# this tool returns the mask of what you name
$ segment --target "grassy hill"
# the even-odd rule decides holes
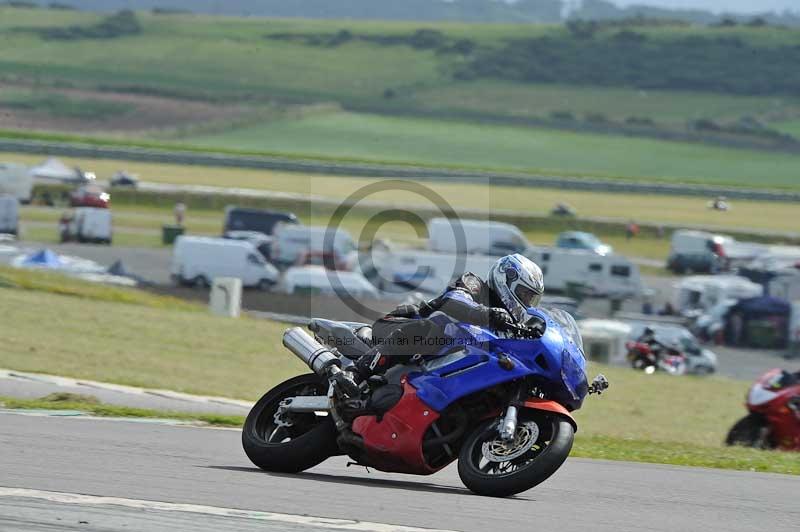
[[[195,15],[138,13],[121,19],[85,12],[0,8],[0,128],[90,132],[228,148],[398,161],[716,183],[794,186],[800,143],[795,138],[800,112],[794,55],[800,47],[800,30],[750,27],[710,28],[609,22],[594,26],[338,21],[230,18]],[[608,53],[591,69],[580,59],[595,47],[601,50],[633,49],[620,69]],[[698,76],[686,78],[679,56],[692,48],[704,60],[690,65]],[[667,50],[666,65],[635,69],[636,62],[657,56]],[[660,73],[649,80],[624,77],[638,71]],[[544,47],[554,55],[531,53]],[[542,69],[549,59],[555,67]]]

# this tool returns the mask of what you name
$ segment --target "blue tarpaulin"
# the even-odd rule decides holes
[[[64,263],[56,253],[48,249],[43,249],[27,256],[18,264],[23,267],[35,267],[59,269],[64,267]]]

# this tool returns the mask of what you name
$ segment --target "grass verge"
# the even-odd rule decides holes
[[[38,399],[20,399],[0,396],[0,408],[19,410],[65,410],[78,411],[95,416],[104,417],[129,418],[166,419],[182,421],[194,421],[212,426],[239,427],[245,422],[243,416],[166,411],[120,406],[101,403],[95,397],[77,394],[61,393],[55,393]]]

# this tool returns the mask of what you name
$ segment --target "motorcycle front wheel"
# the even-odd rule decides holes
[[[762,416],[755,414],[750,414],[739,420],[732,428],[727,435],[726,444],[730,446],[743,446],[764,449],[769,449],[774,447],[770,440],[768,433],[768,427],[765,420]]]
[[[288,473],[297,473],[317,465],[332,455],[340,454],[336,440],[337,433],[331,417],[314,413],[296,413],[285,419],[276,419],[275,415],[282,400],[293,396],[323,395],[327,394],[327,386],[317,375],[309,374],[295,377],[280,384],[265,394],[254,406],[248,415],[243,428],[242,437],[243,448],[249,459],[258,467],[268,471]]]
[[[519,418],[516,434],[511,442],[501,441],[498,431],[498,420],[490,420],[479,425],[467,438],[461,448],[458,463],[459,476],[467,488],[480,495],[502,497],[513,495],[532,488],[549,478],[564,463],[572,448],[574,437],[573,425],[561,416],[527,412]]]

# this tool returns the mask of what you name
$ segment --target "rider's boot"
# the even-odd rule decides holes
[[[342,371],[336,374],[334,381],[341,391],[350,398],[354,398],[359,397],[361,392],[360,385],[374,375],[378,374],[381,370],[385,369],[386,359],[377,349],[373,349],[371,352],[357,359],[354,364],[346,368]]]

